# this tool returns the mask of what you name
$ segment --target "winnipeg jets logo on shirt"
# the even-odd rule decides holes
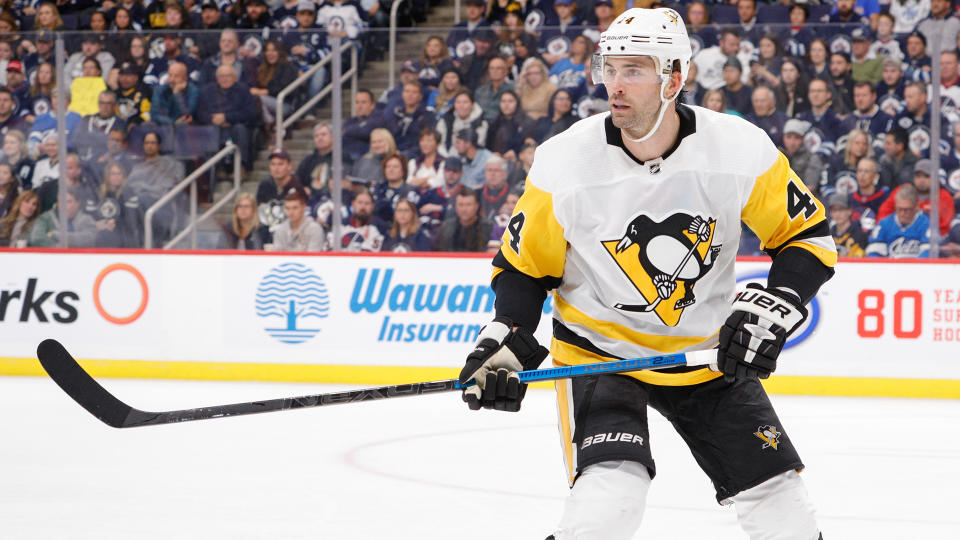
[[[658,222],[643,213],[628,224],[620,239],[601,241],[607,251],[637,290],[641,298],[625,298],[614,306],[618,310],[633,312],[655,313],[666,326],[676,326],[685,308],[695,303],[694,284],[711,269],[721,249],[721,245],[712,245],[717,221],[711,217],[694,216],[684,213],[675,213]],[[641,305],[638,300],[646,301]]]

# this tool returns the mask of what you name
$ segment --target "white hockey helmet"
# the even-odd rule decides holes
[[[677,11],[667,8],[648,9],[638,8],[631,8],[616,18],[607,30],[601,34],[598,49],[592,61],[591,70],[595,84],[602,84],[604,58],[611,56],[651,56],[657,61],[661,81],[666,82],[669,78],[675,61],[679,61],[682,82],[686,81],[692,54],[691,46],[684,22]]]

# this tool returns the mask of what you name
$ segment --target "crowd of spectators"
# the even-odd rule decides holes
[[[0,38],[0,63],[6,62],[6,81],[0,91],[0,130],[3,136],[0,188],[0,242],[32,245],[38,217],[56,202],[58,160],[55,114],[57,88],[69,88],[67,187],[95,227],[93,245],[137,246],[142,240],[142,210],[184,175],[184,160],[169,157],[185,126],[205,127],[216,144],[229,139],[240,145],[246,170],[277,112],[276,94],[300,72],[328,54],[327,37],[334,33],[357,44],[370,58],[383,49],[382,33],[366,31],[385,24],[390,4],[371,0],[167,2],[129,0],[99,3],[77,0],[53,3],[10,2],[0,13],[0,33],[6,23],[11,40]],[[464,0],[462,21],[444,35],[432,31],[419,56],[399,62],[399,82],[379,95],[360,89],[340,134],[326,121],[314,125],[314,152],[296,164],[282,148],[270,152],[269,176],[260,182],[255,196],[239,196],[218,245],[233,249],[392,251],[495,251],[524,184],[536,147],[578,120],[608,110],[605,90],[589,78],[591,55],[601,32],[627,7],[625,0],[542,1]],[[842,256],[917,257],[929,254],[929,185],[940,181],[939,224],[941,254],[960,256],[960,125],[960,21],[950,0],[837,0],[825,2],[730,0],[672,3],[630,2],[645,7],[665,5],[680,11],[688,25],[694,53],[682,102],[742,116],[764,130],[784,153],[803,182],[828,206],[832,229]],[[89,31],[70,45],[66,83],[58,85],[51,68],[52,38],[67,11]],[[343,142],[342,215],[332,215],[332,150],[335,137]],[[940,81],[933,81],[929,39],[940,35]],[[761,254],[759,242],[745,229],[740,254]],[[177,205],[164,220],[170,230],[154,231],[162,237],[176,232]],[[928,154],[933,143],[941,149],[941,168],[935,172]],[[309,83],[314,94],[329,78],[323,69]],[[72,231],[92,223],[66,212]],[[930,134],[930,118],[940,114],[942,134]],[[931,84],[940,84],[941,103],[931,104]],[[341,221],[341,237],[333,238],[334,219]],[[423,14],[425,2],[411,4]]]

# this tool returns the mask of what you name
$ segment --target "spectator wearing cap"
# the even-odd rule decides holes
[[[143,78],[143,82],[153,88],[165,83],[169,66],[173,62],[179,62],[187,66],[189,79],[195,82],[199,81],[201,64],[198,60],[187,54],[181,48],[182,39],[178,32],[165,32],[162,36],[164,54],[151,60]]]
[[[904,75],[907,80],[928,82],[931,80],[932,60],[926,53],[927,41],[925,36],[918,32],[912,32],[906,39],[906,55],[904,69]]]
[[[427,110],[423,103],[422,90],[419,81],[414,80],[403,85],[402,104],[394,107],[392,111],[385,111],[385,127],[390,130],[394,137],[399,151],[407,156],[414,156],[418,149],[420,134],[424,129],[433,128],[436,122],[433,114]]]
[[[905,184],[895,196],[891,196],[889,200],[893,201],[894,213],[880,220],[871,233],[866,251],[868,257],[906,258],[929,258],[930,241],[929,232],[929,217],[918,209],[918,191],[912,184]]]
[[[199,83],[201,87],[214,81],[216,77],[216,71],[220,66],[225,65],[233,67],[239,79],[248,87],[252,87],[255,83],[257,63],[255,59],[244,58],[238,53],[240,44],[238,33],[234,30],[228,29],[220,33],[219,42],[219,50],[216,55],[210,57],[203,61],[200,71]]]
[[[419,208],[421,219],[430,230],[436,230],[448,215],[453,215],[453,208],[454,198],[464,187],[460,180],[463,176],[462,157],[450,157],[443,160],[442,171],[443,183],[435,188],[427,191],[420,197]]]
[[[441,155],[448,156],[460,155],[454,144],[453,135],[463,130],[472,132],[477,146],[485,146],[488,129],[488,123],[483,117],[483,109],[474,102],[472,93],[468,90],[462,90],[455,95],[453,107],[438,119],[436,128],[441,137],[441,144],[440,151]]]
[[[899,0],[889,2],[889,14],[894,21],[894,25],[893,32],[898,35],[905,35],[913,32],[916,27],[920,22],[928,17],[930,12],[930,0]]]
[[[803,143],[804,136],[810,127],[809,123],[796,119],[790,119],[785,122],[783,129],[783,143],[780,149],[788,159],[792,168],[804,183],[812,192],[816,191],[825,168],[825,164],[822,155],[810,152]]]
[[[65,83],[68,87],[75,78],[83,76],[83,61],[88,58],[94,58],[99,62],[102,74],[108,74],[115,62],[114,56],[103,49],[103,44],[101,34],[86,34],[83,39],[81,46],[81,50],[70,55],[67,60],[64,70]]]
[[[246,0],[243,4],[243,13],[237,22],[236,28],[244,29],[259,30],[272,27],[273,19],[268,6],[265,0]]]
[[[307,215],[307,196],[304,188],[298,185],[287,188],[283,196],[283,208],[286,219],[278,225],[273,234],[273,240],[272,251],[317,252],[327,250],[326,235],[321,225]]]
[[[898,125],[893,128],[886,134],[884,142],[884,155],[880,162],[880,172],[879,185],[891,189],[903,184],[912,182],[914,168],[919,159],[909,149],[908,134],[906,130]]]
[[[743,70],[740,61],[735,57],[729,57],[724,65],[723,74],[724,83],[723,90],[728,108],[743,116],[749,113],[751,109],[751,97],[753,88],[747,85],[743,84],[742,79]]]
[[[81,211],[86,201],[83,193],[77,190],[67,189],[64,202],[66,223],[61,226],[58,208],[54,207],[41,214],[33,224],[30,230],[30,236],[28,244],[32,247],[53,247],[59,244],[61,231],[66,231],[64,239],[67,247],[94,247],[97,233],[96,224],[92,217]]]
[[[812,150],[828,156],[832,155],[835,149],[836,142],[842,134],[841,121],[840,117],[836,114],[831,106],[831,95],[829,82],[820,78],[815,78],[809,82],[807,95],[810,105],[810,110],[800,113],[797,118],[809,124],[817,139]]]
[[[439,153],[440,135],[431,126],[420,130],[418,142],[418,151],[414,157],[410,159],[407,167],[408,171],[407,182],[413,186],[422,193],[429,189],[436,188],[443,184],[443,158]]]
[[[750,54],[741,52],[740,47],[741,39],[739,33],[734,28],[724,28],[721,32],[717,45],[703,49],[694,56],[693,62],[697,64],[697,70],[699,74],[699,82],[707,90],[722,88],[725,84],[723,73],[727,60],[732,57],[736,57],[740,62],[741,66],[749,63]]]
[[[488,149],[478,146],[478,136],[476,132],[468,129],[464,129],[457,131],[454,140],[454,145],[458,155],[463,159],[463,176],[461,181],[467,188],[478,189],[482,187],[485,181],[485,163],[494,155]]]
[[[868,57],[880,57],[884,59],[890,59],[898,61],[902,61],[904,57],[900,42],[896,39],[895,26],[895,18],[889,13],[879,13],[877,20],[877,26],[875,39],[869,48]]]
[[[48,30],[41,30],[36,35],[36,40],[32,43],[29,41],[23,41],[21,47],[28,51],[22,58],[24,70],[29,74],[40,64],[44,62],[48,62],[54,65],[55,57],[54,45],[55,37],[53,32]]]
[[[852,79],[857,82],[862,81],[866,81],[875,84],[881,79],[882,71],[883,57],[869,54],[872,43],[872,37],[868,28],[858,28],[853,31],[851,37],[851,59],[852,63],[851,72]]]
[[[780,146],[782,142],[784,124],[786,123],[787,119],[786,115],[780,111],[776,110],[776,104],[773,92],[770,88],[763,86],[754,89],[751,97],[752,109],[746,116],[747,120],[765,131],[775,145]]]
[[[454,215],[446,218],[436,232],[434,243],[434,250],[445,252],[486,252],[487,244],[494,224],[480,213],[480,202],[478,192],[472,189],[462,189],[454,198]]]
[[[940,51],[952,50],[956,48],[958,35],[960,35],[960,19],[955,18],[951,0],[930,0],[930,15],[919,23],[915,30],[925,36],[928,43],[934,36],[939,35],[941,40]]]
[[[88,161],[106,151],[107,134],[115,127],[125,130],[127,129],[126,122],[117,113],[117,98],[115,93],[109,90],[104,90],[97,96],[97,113],[84,116],[72,139],[72,144],[83,161]]]
[[[116,95],[117,103],[117,114],[129,127],[150,121],[151,98],[153,93],[149,87],[141,83],[139,70],[129,62],[124,62],[118,71]]]
[[[867,236],[858,222],[852,218],[852,211],[846,194],[835,193],[828,200],[828,208],[831,222],[830,231],[836,245],[840,257],[864,257],[867,243]]]
[[[892,190],[890,195],[881,206],[878,215],[878,220],[882,220],[895,212],[897,194],[907,186],[912,185],[917,191],[917,208],[929,216],[932,204],[930,196],[930,190],[933,177],[940,177],[939,171],[934,171],[933,162],[928,159],[921,159],[916,164],[914,168],[912,184],[905,184],[897,187]],[[938,189],[940,199],[938,203],[939,217],[939,229],[941,235],[946,235],[950,229],[950,224],[955,214],[954,199],[946,189]]]
[[[346,252],[379,252],[382,247],[385,233],[390,226],[373,214],[374,204],[373,197],[369,190],[364,187],[359,189],[351,203],[349,215],[343,218],[341,230],[341,237],[337,239],[333,238],[333,232],[329,234],[328,245],[337,246]]]
[[[364,23],[358,4],[341,0],[330,0],[322,4],[317,13],[316,23],[332,36],[338,36],[342,39],[357,40],[360,36]]]
[[[840,116],[844,116],[854,109],[853,98],[853,87],[854,81],[851,74],[851,64],[849,54],[842,52],[833,52],[830,56],[829,70],[832,87],[832,102],[831,106],[836,113]]]
[[[366,89],[359,89],[356,94],[354,100],[354,107],[355,115],[344,122],[342,130],[343,152],[348,156],[350,161],[354,163],[370,150],[370,137],[373,130],[383,126],[384,120],[383,115],[376,111],[376,104],[371,91]]]
[[[284,195],[289,189],[299,187],[303,185],[293,173],[293,169],[289,154],[282,149],[276,148],[271,151],[269,158],[269,177],[260,181],[256,193],[256,200],[260,208],[260,213],[263,223],[271,232],[275,231],[277,225],[284,220],[285,216],[282,211]]]
[[[222,65],[216,69],[216,82],[203,86],[198,100],[195,121],[201,125],[211,125],[219,127],[221,144],[229,138],[240,148],[244,170],[251,170],[253,161],[251,144],[252,140],[252,131],[258,124],[257,105],[247,86],[239,81],[233,66]]]
[[[296,17],[297,27],[285,29],[280,36],[290,54],[289,60],[302,71],[307,71],[315,64],[328,55],[330,51],[326,38],[326,33],[320,30],[316,25],[316,4],[311,0],[301,0],[296,3]],[[312,75],[308,85],[308,91],[310,95],[315,95],[321,91],[327,80],[327,68],[320,68]]]
[[[372,192],[375,206],[374,214],[384,222],[390,224],[393,220],[394,210],[398,201],[402,199],[406,199],[415,204],[419,202],[420,194],[416,188],[406,182],[407,174],[407,159],[396,151],[384,157],[381,163],[381,173],[382,181],[374,185]]]
[[[153,100],[151,104],[150,117],[153,122],[163,125],[170,125],[175,124],[188,125],[193,123],[199,97],[200,91],[197,85],[189,79],[187,66],[179,62],[174,62],[169,65],[166,83],[160,85],[153,94]]]
[[[14,60],[10,60],[7,64],[6,69],[7,79],[6,88],[10,90],[16,101],[15,114],[18,116],[26,117],[32,113],[33,105],[29,87],[26,81],[23,71],[21,62]]]
[[[555,15],[541,30],[538,45],[538,51],[543,59],[548,65],[552,66],[561,59],[569,57],[571,51],[570,48],[575,38],[583,33],[585,28],[576,15],[577,6],[575,0],[554,0],[553,10]]]
[[[332,174],[333,160],[333,128],[329,123],[323,122],[315,125],[313,129],[313,136],[314,150],[297,166],[296,176],[313,192],[327,188]],[[352,163],[347,160],[348,156],[344,154],[343,169],[348,172]]]
[[[506,80],[508,72],[508,66],[507,61],[499,57],[494,57],[488,62],[486,82],[478,87],[475,92],[476,103],[483,109],[484,118],[489,122],[494,121],[499,114],[499,107],[501,96],[507,91],[514,90],[514,85]]]
[[[495,32],[487,27],[476,32],[473,36],[473,42],[475,46],[474,52],[459,59],[459,68],[465,87],[475,89],[481,84],[486,72],[486,67],[490,60],[498,55],[500,51],[493,45],[497,40]]]
[[[378,106],[382,106],[383,113],[388,119],[396,107],[404,105],[402,95],[406,84],[412,82],[418,81],[420,68],[419,64],[412,60],[406,60],[401,63],[399,75],[399,82],[393,87],[384,91],[381,95],[378,101]],[[421,86],[422,102],[426,106],[426,97]]]
[[[864,157],[857,163],[856,174],[857,187],[849,196],[850,205],[853,212],[854,219],[859,221],[865,233],[869,233],[876,223],[880,208],[890,194],[890,190],[886,187],[878,185],[879,177],[879,163],[871,157]]]
[[[449,55],[456,63],[476,52],[476,45],[473,40],[475,33],[481,29],[489,29],[490,25],[484,18],[485,10],[485,0],[466,0],[464,10],[466,19],[454,25],[446,40],[446,44],[449,51]]]

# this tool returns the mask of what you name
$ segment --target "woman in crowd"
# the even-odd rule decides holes
[[[512,61],[507,79],[508,81],[516,83],[522,81],[521,74],[529,59],[534,58],[543,62],[538,53],[538,46],[537,37],[529,33],[525,33],[515,38],[514,43]],[[547,69],[544,66],[544,77],[546,78]]]
[[[520,102],[517,93],[512,90],[507,90],[502,94],[499,104],[499,114],[490,126],[487,149],[502,156],[507,160],[514,161],[525,141],[535,138],[535,123],[524,111],[520,106]]]
[[[759,39],[756,61],[751,60],[750,65],[750,84],[754,86],[766,86],[774,88],[780,85],[780,74],[783,54],[777,36],[772,34],[768,34]]]
[[[685,20],[688,26],[692,42],[699,38],[701,49],[693,51],[696,53],[704,48],[708,48],[717,44],[717,27],[711,23],[709,11],[705,3],[702,1],[696,0],[687,5],[687,14]]]
[[[11,167],[3,162],[0,166],[0,219],[6,216],[10,211],[20,193],[20,185],[13,173]]]
[[[407,172],[407,162],[403,155],[398,152],[393,152],[385,157],[381,162],[383,182],[375,185],[373,190],[374,206],[374,215],[386,223],[392,222],[395,205],[401,200],[406,199],[415,203],[419,201],[419,191],[406,182]]]
[[[414,158],[409,160],[408,167],[409,172],[407,182],[419,191],[438,187],[443,184],[443,158],[439,153],[440,135],[434,128],[424,128],[419,135],[419,154]]]
[[[47,1],[40,4],[36,9],[36,13],[33,28],[34,31],[47,30],[55,31],[63,29],[63,22],[55,3]]]
[[[805,57],[811,43],[816,37],[815,32],[806,25],[809,15],[809,8],[807,4],[794,3],[790,8],[788,17],[790,23],[789,38],[784,44],[786,50],[786,54],[796,57]]]
[[[425,43],[420,61],[420,65],[419,80],[422,86],[424,94],[428,96],[439,87],[441,80],[441,74],[444,74],[447,69],[453,68],[453,64],[449,57],[449,51],[443,38],[435,35],[429,37]]]
[[[130,10],[121,6],[114,10],[113,14],[113,18],[110,31],[119,33],[122,32],[140,32],[142,29],[142,25],[134,19]]]
[[[440,154],[446,157],[459,155],[454,145],[454,134],[463,129],[473,130],[478,136],[478,147],[485,147],[488,128],[488,123],[483,117],[483,109],[474,101],[473,94],[468,90],[462,90],[455,95],[453,108],[438,118],[436,129],[441,136]]]
[[[121,7],[115,10],[114,15],[114,19],[110,26],[110,30],[105,36],[104,49],[111,53],[114,57],[118,59],[126,55],[129,50],[130,43],[135,34],[140,33],[140,27],[131,17],[130,12],[126,9]]]
[[[564,131],[579,119],[574,114],[572,109],[573,105],[572,98],[569,91],[562,89],[558,89],[554,94],[551,100],[551,104],[549,114],[546,118],[550,122],[546,123],[547,128],[539,142],[545,141],[553,136]]]
[[[383,181],[382,163],[384,158],[396,152],[396,143],[390,131],[384,128],[375,128],[370,135],[370,146],[369,151],[358,159],[354,164],[352,170],[352,176],[366,180],[371,185],[375,185]]]
[[[12,205],[8,214],[0,220],[0,246],[21,247],[26,247],[31,229],[39,214],[39,198],[33,190],[26,190],[19,194]]]
[[[825,182],[821,182],[820,193],[822,197],[826,198],[834,192],[850,193],[857,190],[856,178],[857,174],[857,166],[860,160],[865,157],[873,158],[873,151],[868,133],[859,129],[853,129],[848,133],[845,147],[842,153],[837,153],[829,160],[828,177]]]
[[[800,61],[794,58],[788,58],[783,60],[780,71],[781,84],[774,88],[777,109],[785,113],[788,118],[795,118],[801,113],[811,110],[807,95],[807,79]]]
[[[118,59],[115,65],[117,70],[123,63],[128,62],[132,64],[140,73],[141,80],[150,63],[148,47],[146,39],[140,36],[135,36],[130,39],[128,48]]]
[[[52,92],[56,85],[56,73],[53,64],[49,62],[41,62],[35,69],[34,74],[34,80],[30,85],[29,93],[32,103],[32,109],[31,113],[34,118],[39,115],[51,112],[52,108],[51,106]]]
[[[284,46],[279,41],[271,40],[264,43],[263,60],[257,69],[255,85],[250,89],[250,93],[259,98],[264,122],[268,130],[274,129],[276,114],[278,94],[298,77],[299,71],[287,58],[287,53]],[[285,114],[289,112],[292,104],[288,101],[284,105]]]
[[[500,56],[507,59],[514,57],[516,49],[515,45],[516,39],[525,33],[525,29],[520,6],[518,4],[511,1],[507,11],[503,16],[501,27],[497,34],[499,39],[495,46]]]
[[[99,110],[98,99],[101,92],[108,88],[102,76],[101,65],[97,59],[89,57],[82,62],[82,76],[76,78],[72,81],[70,91],[71,99],[69,109],[83,116],[97,114]]]
[[[141,236],[142,226],[142,210],[138,197],[126,191],[126,171],[118,162],[110,162],[104,168],[102,182],[96,193],[97,198],[85,201],[85,212],[95,219],[97,234],[95,243],[97,247],[126,248],[142,248]]]
[[[578,87],[586,74],[586,65],[587,61],[594,50],[594,45],[586,36],[580,35],[575,38],[570,46],[570,54],[554,63],[549,72],[549,79],[559,88],[569,89]]]
[[[24,188],[28,188],[32,187],[33,174],[34,168],[34,162],[30,157],[26,145],[26,141],[23,133],[17,130],[10,130],[7,134],[3,136],[3,158],[1,163],[10,166],[13,175]]]
[[[446,113],[452,108],[454,97],[460,92],[465,90],[460,73],[453,66],[443,69],[438,87],[431,92],[427,101],[427,109],[434,112],[436,116],[440,116]]]
[[[726,98],[722,89],[712,89],[705,92],[702,99],[702,106],[707,109],[717,112],[731,114],[736,114],[726,108]]]
[[[548,80],[546,65],[539,58],[532,58],[525,61],[519,76],[518,93],[520,101],[523,105],[523,109],[530,118],[536,121],[546,117],[550,106],[550,101],[558,86]]]
[[[271,243],[271,236],[269,231],[266,227],[261,225],[257,213],[257,205],[255,197],[250,193],[242,192],[236,197],[232,214],[231,222],[223,227],[221,236],[218,243],[218,249],[255,250],[263,250],[265,245]]]
[[[102,33],[108,31],[108,22],[105,13],[101,11],[95,11],[90,14],[87,28],[89,31]]]
[[[829,71],[829,47],[823,39],[817,38],[810,42],[808,49],[807,60],[807,70],[809,79],[820,77],[826,80],[833,80]]]
[[[408,199],[399,199],[395,208],[391,227],[380,251],[400,253],[430,251],[433,241],[427,230],[420,227],[420,222],[418,218],[418,210],[416,205]]]

